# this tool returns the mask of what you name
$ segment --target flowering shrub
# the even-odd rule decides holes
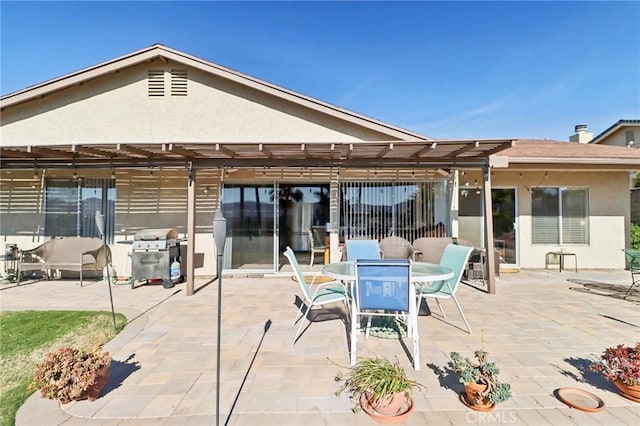
[[[28,386],[30,390],[40,389],[42,397],[67,401],[79,398],[90,386],[94,385],[100,369],[110,366],[111,358],[108,352],[97,351],[89,352],[70,347],[63,347],[56,351],[48,353],[43,361],[35,367],[33,382]]]
[[[640,386],[640,340],[634,347],[621,344],[614,347],[606,348],[598,360],[593,363],[589,367],[591,371],[602,372],[607,380],[613,381],[618,379],[627,386]]]

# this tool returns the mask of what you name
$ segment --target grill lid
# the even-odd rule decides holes
[[[139,241],[146,241],[169,240],[174,240],[178,238],[178,232],[176,228],[172,228],[168,229],[144,229],[137,232],[134,236],[134,240]]]

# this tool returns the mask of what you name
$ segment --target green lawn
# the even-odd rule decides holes
[[[126,323],[126,318],[120,314],[116,314],[117,331],[113,329],[113,323],[111,312],[75,311],[18,311],[0,313],[0,426],[13,426],[15,422],[15,413],[32,392],[27,389],[30,382],[34,366],[42,360],[47,352],[63,346],[72,346],[88,349],[103,345],[115,336]]]

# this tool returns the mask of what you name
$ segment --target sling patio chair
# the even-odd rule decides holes
[[[381,253],[378,241],[373,239],[350,239],[345,241],[347,260],[352,261],[359,259],[381,259]]]
[[[310,266],[313,266],[315,254],[318,253],[324,256],[325,249],[327,248],[324,243],[324,241],[320,241],[319,236],[316,231],[316,230],[311,228],[307,228],[307,232],[309,240],[310,248]]]
[[[440,299],[453,299],[470,335],[471,329],[467,320],[455,295],[460,283],[469,258],[474,248],[467,246],[448,244],[443,252],[439,265],[453,269],[454,275],[450,280],[445,280],[432,283],[428,286],[424,285],[417,288],[417,293],[418,297],[417,302],[416,311],[419,311],[420,303],[422,299],[435,298],[443,318],[447,318],[440,303]]]
[[[411,279],[411,264],[409,259],[394,259],[384,260],[360,259],[355,261],[356,280],[353,293],[351,327],[351,348],[350,355],[351,365],[355,365],[356,359],[358,330],[357,326],[361,316],[367,316],[370,322],[371,316],[391,316],[395,318],[403,318],[406,322],[407,334],[413,341],[413,361],[415,370],[420,370],[419,351],[419,334],[417,328],[417,312],[414,308],[415,289]]]
[[[293,347],[301,332],[304,322],[302,319],[307,316],[311,308],[339,302],[343,302],[346,308],[346,312],[349,312],[349,295],[347,289],[338,281],[325,282],[314,284],[313,279],[311,285],[307,283],[298,263],[295,254],[291,248],[289,246],[284,253],[288,260],[294,272],[302,294],[300,306],[292,324],[293,326],[300,320],[300,324],[292,342]]]

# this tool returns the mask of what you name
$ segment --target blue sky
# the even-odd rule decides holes
[[[505,2],[312,2],[155,2],[149,1],[135,2],[39,2],[2,0],[0,6],[1,42],[1,91],[3,95],[158,43],[367,116],[437,138],[535,138],[567,140],[576,124],[588,124],[590,132],[600,133],[619,119],[640,119],[640,2]]]

